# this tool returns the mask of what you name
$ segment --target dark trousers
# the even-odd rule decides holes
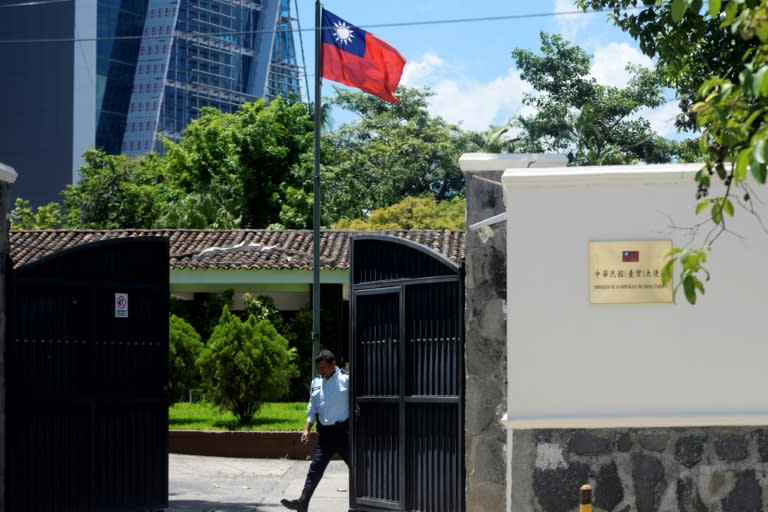
[[[317,423],[318,439],[313,451],[313,455],[305,483],[303,495],[307,500],[311,497],[320,481],[332,457],[337,453],[349,467],[349,421],[347,420],[334,425],[326,426]]]

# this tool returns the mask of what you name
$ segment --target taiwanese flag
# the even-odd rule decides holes
[[[357,88],[390,102],[399,103],[399,99],[393,95],[402,74],[405,60],[396,49],[372,34],[350,24],[327,10],[323,9],[322,14],[321,33],[322,47],[320,76],[338,82]]]
[[[624,250],[622,253],[622,262],[639,262],[639,251],[633,250],[635,251],[629,250]]]

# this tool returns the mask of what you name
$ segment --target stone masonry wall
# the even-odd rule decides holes
[[[507,400],[506,333],[506,223],[502,222],[476,231],[468,231],[465,244],[466,257],[465,352],[466,383],[465,424],[466,509],[469,512],[497,512],[504,509],[506,489],[506,432],[500,421]],[[499,183],[501,171],[466,172],[467,226],[494,216],[505,211],[503,203],[503,190]]]
[[[578,490],[583,483],[590,483],[593,487],[593,503],[595,512],[761,512],[768,509],[768,427],[688,427],[676,428],[545,430],[517,430],[513,432],[512,475],[512,510],[516,512],[562,512],[578,510]]]

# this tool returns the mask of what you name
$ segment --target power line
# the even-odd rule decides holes
[[[70,3],[74,0],[35,0],[33,1],[23,2],[12,4],[4,4],[0,5],[0,8],[25,7],[41,5],[57,3]]]
[[[370,28],[401,27],[448,24],[471,23],[489,22],[511,20],[520,20],[549,17],[596,14],[604,11],[569,11],[481,17],[403,22],[372,24],[358,27],[366,31]],[[167,39],[169,36],[149,36],[138,35],[134,36],[121,36],[86,38],[49,38],[0,40],[0,44],[64,43],[89,42],[146,39]],[[275,34],[285,32],[314,32],[315,28],[294,30],[290,29],[280,30],[263,30],[199,33],[192,33],[193,36],[213,37],[224,36]],[[72,0],[39,0],[39,3],[69,2]],[[333,27],[321,27],[321,29],[329,29]]]

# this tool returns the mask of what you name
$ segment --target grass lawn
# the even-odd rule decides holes
[[[238,425],[234,416],[229,412],[219,410],[208,402],[190,403],[180,402],[169,407],[169,430],[232,430],[255,431],[302,431],[306,421],[306,402],[264,403],[248,425]]]

